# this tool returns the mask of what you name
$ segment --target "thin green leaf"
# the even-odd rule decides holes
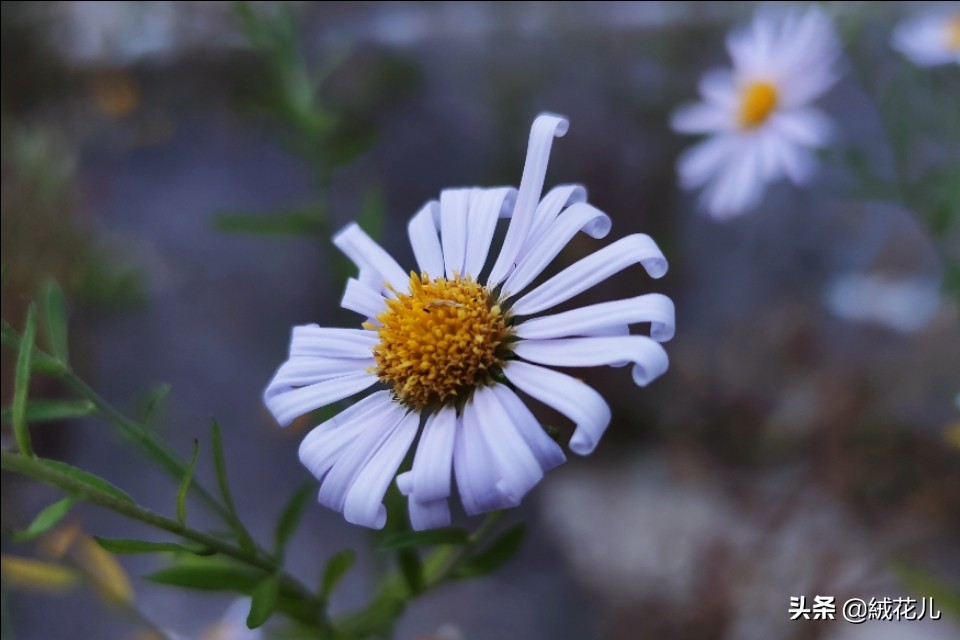
[[[454,578],[463,579],[473,578],[485,575],[495,570],[510,560],[520,548],[525,534],[525,527],[521,523],[507,530],[485,548],[465,561],[452,575]]]
[[[250,594],[264,578],[264,572],[245,568],[219,565],[210,566],[196,565],[184,565],[165,568],[145,577],[155,583],[185,588],[209,591],[229,591]]]
[[[176,512],[178,521],[182,524],[186,524],[186,500],[197,462],[199,453],[199,441],[194,439],[192,456],[180,484],[177,495],[176,504]]]
[[[77,500],[74,496],[69,496],[43,508],[26,529],[16,532],[12,534],[12,539],[17,542],[22,542],[34,539],[47,532],[61,520],[70,510]]]
[[[160,407],[171,391],[171,386],[168,384],[161,384],[149,391],[146,395],[143,401],[143,406],[139,414],[140,422],[146,425],[152,423]]]
[[[20,343],[15,370],[14,391],[11,409],[11,421],[18,449],[23,455],[34,456],[33,452],[26,417],[26,407],[28,394],[35,335],[35,307],[32,303],[28,309],[25,327]]]
[[[308,500],[313,490],[312,486],[306,484],[299,488],[294,493],[283,510],[277,522],[275,533],[275,554],[282,559],[286,547],[290,539],[301,519]]]
[[[65,463],[48,459],[41,459],[38,461],[50,469],[67,476],[76,481],[86,485],[91,489],[101,493],[105,493],[116,499],[131,503],[135,502],[132,497],[110,482],[91,473],[77,468]]]
[[[260,213],[256,214],[243,212],[224,212],[216,214],[213,221],[215,228],[224,233],[269,236],[292,235],[299,236],[324,234],[327,230],[326,219],[322,212],[316,208],[309,209]]]
[[[424,583],[422,562],[419,555],[415,549],[409,548],[399,549],[397,556],[397,563],[403,577],[411,593],[415,595],[421,593],[424,587]]]
[[[62,290],[55,280],[50,279],[43,286],[42,293],[44,322],[47,342],[52,355],[61,362],[65,364],[69,361],[68,330],[67,309]]]
[[[259,583],[253,591],[249,613],[246,622],[248,628],[253,629],[260,627],[267,621],[276,609],[279,596],[280,574],[275,572]]]
[[[345,575],[354,565],[356,559],[356,555],[353,549],[344,549],[334,554],[327,562],[323,577],[320,594],[322,599],[326,601],[332,593],[340,581]]]
[[[128,539],[105,538],[94,536],[95,541],[104,549],[114,554],[137,554],[167,552],[180,553],[188,553],[202,556],[211,555],[215,552],[204,546],[198,545],[188,545],[170,542],[159,542]]]
[[[439,545],[443,544],[460,545],[466,544],[469,540],[469,533],[464,529],[451,527],[422,531],[405,531],[389,536],[381,546],[381,550],[393,550],[430,545]]]
[[[91,414],[95,409],[95,405],[88,400],[62,401],[57,400],[51,401],[41,400],[27,403],[25,411],[25,419],[27,423],[33,423],[55,421],[85,416]],[[2,420],[6,422],[12,422],[12,408],[7,407],[2,412]]]
[[[215,418],[211,418],[211,444],[214,463],[218,484],[223,501],[227,509],[231,524],[238,539],[240,546],[245,550],[250,551],[256,548],[252,538],[238,517],[228,482],[220,428],[219,424]]]

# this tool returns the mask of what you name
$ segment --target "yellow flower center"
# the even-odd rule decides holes
[[[953,51],[960,51],[960,14],[957,14],[948,20],[947,31],[947,48]]]
[[[376,372],[381,381],[390,386],[398,401],[419,411],[431,405],[450,404],[465,400],[473,389],[490,381],[498,371],[506,354],[504,341],[511,333],[503,311],[490,291],[470,278],[431,278],[411,273],[409,293],[397,293],[397,299],[387,299],[388,309],[377,317],[380,327],[368,323],[367,328],[378,329],[380,342],[374,349]]]
[[[739,116],[741,127],[745,129],[753,129],[763,124],[778,105],[778,90],[772,83],[761,81],[748,83],[742,90]]]

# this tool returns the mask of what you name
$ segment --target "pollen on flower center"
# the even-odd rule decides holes
[[[954,51],[960,51],[960,14],[957,14],[948,19],[947,30],[947,48]]]
[[[739,116],[741,126],[745,129],[753,129],[764,123],[777,106],[779,98],[777,88],[771,83],[762,81],[748,83],[741,91],[741,100]]]
[[[418,410],[433,405],[454,403],[475,388],[489,382],[502,363],[505,348],[504,341],[511,334],[503,312],[490,291],[470,278],[430,278],[412,273],[408,293],[397,292],[397,299],[387,299],[388,309],[376,318],[380,326],[364,325],[378,330],[380,342],[374,349],[377,376],[390,386],[399,401]]]

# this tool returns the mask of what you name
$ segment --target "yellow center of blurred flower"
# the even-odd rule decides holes
[[[761,81],[748,83],[742,90],[739,117],[741,127],[745,129],[753,129],[764,123],[777,106],[778,102],[778,91],[772,83]]]
[[[947,31],[947,48],[954,51],[960,51],[960,14],[956,14],[952,18],[948,20]]]
[[[397,400],[419,411],[431,405],[452,404],[465,399],[471,390],[490,381],[501,365],[506,348],[504,342],[511,334],[503,312],[490,291],[470,278],[434,278],[411,274],[409,293],[397,293],[397,299],[387,299],[388,310],[377,316],[380,326],[368,324],[366,328],[377,329],[380,341],[374,351],[377,376],[392,388]]]

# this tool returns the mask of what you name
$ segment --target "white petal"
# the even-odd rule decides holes
[[[449,497],[451,490],[451,480],[453,449],[456,431],[456,410],[452,408],[444,408],[439,413],[428,416],[416,453],[412,469],[412,492],[416,494],[419,500],[428,501]]]
[[[765,185],[761,167],[760,150],[753,140],[746,140],[741,151],[738,155],[729,158],[727,165],[705,190],[701,198],[702,203],[714,218],[722,220],[746,213],[758,204]]]
[[[507,279],[502,288],[504,297],[509,297],[525,289],[556,257],[578,231],[582,230],[593,238],[603,238],[609,233],[612,223],[605,213],[586,203],[578,203],[563,211],[527,255],[521,259],[516,269]]]
[[[516,190],[508,187],[487,189],[475,189],[471,194],[468,217],[468,229],[466,243],[466,252],[462,274],[478,278],[486,262],[498,219],[511,213],[516,201]]]
[[[650,337],[659,341],[667,341],[673,338],[675,326],[675,316],[674,303],[666,296],[655,292],[628,299],[600,303],[547,316],[536,317],[519,324],[516,329],[517,336],[524,339],[541,339],[593,335],[599,330],[639,323],[651,323]]]
[[[736,124],[731,111],[709,103],[695,103],[680,106],[671,116],[670,124],[675,131],[688,134],[705,134],[725,132],[734,129]]]
[[[702,186],[719,173],[737,151],[739,144],[737,136],[720,134],[707,139],[685,150],[679,157],[677,163],[678,176],[681,187],[688,190],[698,188]]]
[[[565,118],[550,114],[542,114],[537,117],[532,126],[525,163],[516,203],[509,227],[499,255],[488,279],[488,286],[492,287],[503,281],[513,269],[514,263],[527,237],[542,190],[551,147],[554,137],[561,137],[567,132],[568,122]]]
[[[305,436],[299,448],[299,457],[301,462],[318,480],[322,480],[339,457],[342,450],[368,428],[372,423],[376,429],[382,428],[383,416],[393,402],[388,391],[379,391],[367,396],[313,429]]]
[[[445,527],[450,525],[451,517],[447,499],[440,499],[432,501],[421,501],[412,496],[408,502],[411,527],[416,531]]]
[[[521,390],[538,400],[552,407],[570,419],[577,425],[569,446],[574,452],[583,455],[591,453],[594,449],[610,421],[610,409],[600,394],[581,381],[556,371],[542,367],[518,361],[510,361],[503,369],[505,376]]]
[[[476,429],[482,436],[498,471],[501,490],[519,504],[523,496],[543,478],[543,469],[515,427],[512,417],[506,413],[489,386],[475,391],[471,400],[464,406],[463,421],[464,429]]]
[[[633,234],[615,242],[568,267],[516,301],[512,308],[513,312],[518,315],[529,315],[550,308],[567,300],[629,266],[633,264],[640,263],[651,277],[658,278],[666,274],[668,263],[652,238],[644,234]]]
[[[704,74],[700,79],[698,87],[701,94],[706,101],[730,110],[736,107],[738,100],[737,87],[733,75],[729,69],[712,69]]]
[[[376,453],[366,464],[354,481],[346,496],[343,513],[346,520],[352,523],[380,530],[385,525],[387,516],[383,498],[388,488],[416,435],[420,421],[420,414],[412,411],[404,417]]]
[[[482,435],[475,425],[466,429],[461,416],[457,423],[454,451],[454,469],[458,488],[466,513],[472,515],[507,507],[516,506],[517,502],[514,498],[503,493],[499,485],[500,479],[492,456],[487,449]]]
[[[497,399],[503,408],[511,418],[516,428],[539,463],[544,472],[556,467],[563,463],[566,459],[562,449],[544,430],[541,425],[519,397],[507,386],[498,384],[492,387]]]
[[[351,374],[364,372],[376,363],[373,358],[360,359],[346,358],[305,357],[292,358],[283,363],[274,375],[265,392],[265,397],[270,397],[287,389],[306,386]]]
[[[349,278],[341,304],[342,308],[357,312],[367,318],[373,319],[387,309],[385,300],[378,290],[354,278]]]
[[[268,386],[263,401],[281,426],[287,426],[296,418],[309,412],[363,391],[377,382],[378,376],[362,371],[298,388]]]
[[[666,352],[659,343],[645,336],[623,336],[621,337],[603,337],[571,338],[547,340],[521,340],[513,346],[514,353],[525,360],[547,365],[569,367],[587,367],[616,364],[624,362],[634,362],[633,379],[638,386],[645,386],[661,375],[667,370],[669,362]]]
[[[395,402],[391,402],[379,411],[365,414],[365,418],[358,423],[358,435],[345,447],[324,478],[318,494],[318,503],[339,512],[343,512],[347,494],[358,476],[386,440],[395,432],[406,413],[405,409]]]
[[[444,271],[443,254],[438,232],[439,226],[439,204],[435,201],[429,201],[419,212],[413,216],[408,224],[408,233],[412,248],[420,270],[421,275],[425,273],[432,277],[439,277]]]
[[[518,257],[518,261],[523,259],[532,249],[538,245],[541,238],[552,225],[561,211],[565,208],[577,203],[586,201],[587,193],[585,188],[580,185],[560,185],[548,192],[538,206],[528,236]]]
[[[293,328],[289,354],[291,358],[304,357],[359,358],[368,358],[372,356],[372,351],[379,340],[377,332],[363,329],[356,329],[321,327],[315,324],[297,326]]]
[[[803,145],[819,148],[827,145],[833,137],[833,127],[831,123],[819,110],[811,108],[805,108],[781,112],[772,117],[768,125],[779,135],[792,142]]]
[[[466,249],[470,189],[448,189],[441,192],[440,207],[440,220],[441,238],[446,278],[451,279],[463,272]]]
[[[388,253],[371,238],[355,223],[351,223],[333,236],[333,243],[362,270],[368,269],[380,275],[382,282],[389,283],[396,291],[406,291],[409,283],[409,276]]]

